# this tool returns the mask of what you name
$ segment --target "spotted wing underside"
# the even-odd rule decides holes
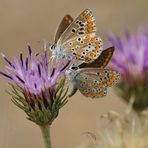
[[[61,35],[57,43],[57,48],[58,48],[68,56],[72,56],[77,60],[79,60],[87,63],[92,61],[97,58],[100,54],[101,53],[103,44],[101,39],[96,36],[96,26],[94,17],[91,10],[90,9],[86,9],[73,21]]]
[[[95,19],[92,13],[91,9],[87,9],[85,10],[75,19],[74,20],[67,28],[64,32],[60,37],[59,42],[58,40],[58,44],[60,44],[60,45],[70,39],[83,34],[92,34],[90,33],[96,34],[96,28]]]
[[[111,59],[114,52],[114,47],[110,47],[102,51],[101,55],[96,59],[92,62],[88,63],[83,63],[78,66],[80,68],[105,68],[107,64],[108,64]]]
[[[107,69],[89,68],[85,68],[87,69],[81,69],[75,78],[74,82],[75,81],[77,85],[78,86],[76,86],[83,95],[87,97],[95,98],[99,98],[105,96],[107,93],[107,88],[110,87],[117,82],[117,81],[120,77],[120,73],[116,71]]]

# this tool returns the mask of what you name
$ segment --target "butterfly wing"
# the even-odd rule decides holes
[[[95,35],[96,31],[96,28],[95,19],[92,13],[91,9],[87,9],[83,11],[71,24],[64,32],[61,36],[58,42],[58,44],[61,44],[70,39],[73,37],[75,37],[79,35],[86,34],[94,33]]]
[[[109,62],[112,56],[114,51],[114,47],[110,47],[106,49],[107,50],[102,51],[101,55],[96,59],[92,62],[88,63],[83,63],[78,66],[80,68],[105,68],[106,66]]]
[[[73,22],[73,18],[68,14],[66,15],[65,15],[60,24],[56,32],[55,39],[54,38],[54,43],[58,43],[57,42],[62,34],[71,23]]]
[[[96,36],[96,26],[94,16],[93,17],[92,12],[90,9],[86,9],[71,23],[60,37],[57,43],[57,48],[59,49],[67,55],[70,55],[74,57],[78,60],[85,61],[83,62],[88,62],[92,61],[97,58],[100,54],[101,53],[103,44],[101,39],[97,37]]]
[[[108,63],[110,60],[112,56],[114,51],[114,47],[110,47],[110,48],[105,49],[107,50],[102,51],[101,55],[96,59],[92,62],[88,63],[83,63],[78,66],[78,68],[79,68],[83,69],[84,67],[84,72],[86,68],[105,68],[105,67]],[[70,92],[70,96],[69,94],[70,97],[74,95],[76,93],[77,89],[77,85],[75,85],[79,82],[76,83],[74,80],[73,83],[71,85],[72,87],[70,88],[72,88]],[[106,89],[103,91],[106,92]],[[96,89],[98,89],[97,87]],[[103,95],[103,92],[102,93]]]
[[[119,72],[113,70],[105,69],[91,68],[87,68],[85,69],[80,69],[78,73],[74,79],[74,80],[77,85],[77,87],[82,94],[87,97],[96,98],[102,97],[106,95],[107,93],[107,88],[110,87],[117,82],[117,81],[120,77],[120,76]]]
[[[89,35],[83,34],[85,35],[81,35],[74,37],[76,38],[72,38],[61,45],[61,48],[63,52],[67,55],[70,55],[74,57],[74,59],[82,61],[87,63],[90,62],[91,62],[98,57],[101,53],[103,48],[102,49],[103,45],[101,39],[91,35],[90,33]]]

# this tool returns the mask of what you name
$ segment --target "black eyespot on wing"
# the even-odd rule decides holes
[[[81,41],[81,38],[78,38],[78,41]]]
[[[105,72],[106,75],[108,73],[106,69]]]
[[[74,33],[76,32],[76,29],[73,28],[71,31]]]
[[[72,43],[72,42],[70,42],[69,44],[71,47]]]
[[[81,31],[82,31],[85,29],[83,28],[78,29]]]
[[[108,72],[107,76],[109,79],[110,76]]]
[[[79,36],[80,35],[84,34],[84,32],[79,32]]]

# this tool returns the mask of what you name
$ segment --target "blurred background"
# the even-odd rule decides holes
[[[10,59],[14,56],[18,56],[20,52],[26,53],[27,51],[26,44],[30,42],[34,49],[40,51],[43,45],[40,41],[46,40],[52,42],[57,27],[64,15],[68,13],[75,17],[86,8],[91,8],[96,18],[98,34],[100,35],[105,42],[106,38],[106,34],[108,31],[112,31],[118,35],[122,34],[125,28],[129,28],[133,32],[135,32],[139,26],[144,25],[148,23],[148,0],[110,0],[106,1],[102,0],[89,0],[85,1],[75,0],[24,0],[0,0],[0,50],[7,55]],[[126,105],[116,94],[115,90],[109,89],[107,96],[101,99],[93,100],[83,97],[79,92],[69,100],[69,102],[65,107],[61,109],[58,119],[53,123],[51,131],[52,141],[53,148],[76,148],[79,144],[83,133],[88,132],[93,132],[100,129],[101,127],[100,115],[106,113],[111,110],[117,111],[121,113],[126,109]],[[1,92],[0,101],[0,148],[27,148],[31,147],[39,148],[43,147],[43,143],[40,130],[37,126],[26,119],[26,114],[15,106],[11,101],[9,96],[5,91],[9,88],[4,80],[0,79],[0,94]],[[0,58],[0,67],[2,70],[4,63]]]

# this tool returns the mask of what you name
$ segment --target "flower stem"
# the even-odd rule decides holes
[[[42,135],[44,140],[45,148],[51,148],[52,147],[51,144],[50,129],[50,126],[48,125],[43,125],[45,126],[40,126],[42,133]]]

